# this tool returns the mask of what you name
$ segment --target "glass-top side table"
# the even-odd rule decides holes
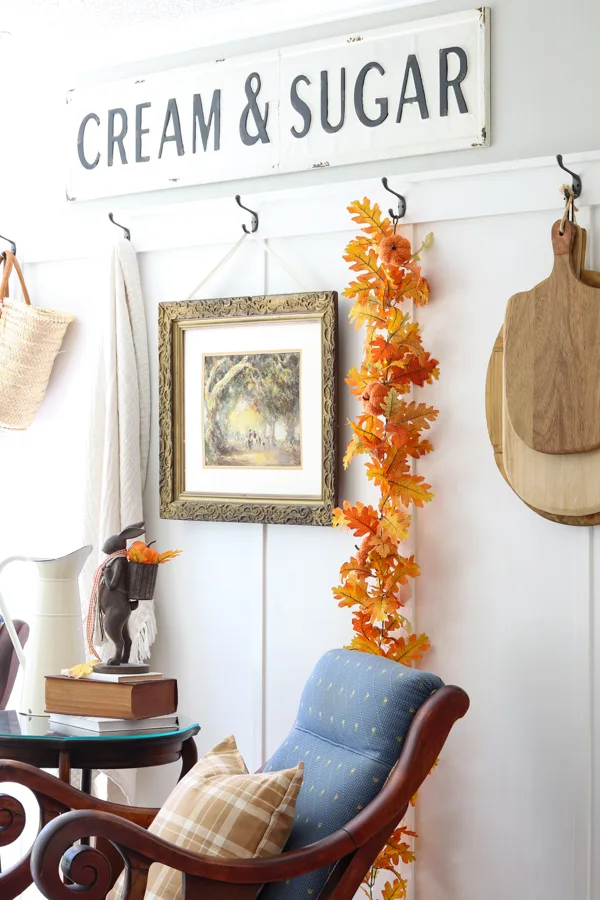
[[[25,715],[12,710],[0,711],[0,759],[10,759],[31,764],[41,769],[58,769],[60,780],[70,784],[71,769],[82,769],[81,789],[90,794],[92,769],[125,769],[155,766],[182,760],[182,778],[197,761],[197,752],[194,737],[200,730],[200,725],[178,714],[177,727],[143,731],[95,733],[83,730],[79,733],[61,733],[53,730],[48,717]]]
[[[178,715],[178,727],[147,732],[59,734],[51,730],[48,717],[33,717],[10,711],[0,711],[0,849],[9,847],[19,840],[26,823],[26,810],[18,798],[4,792],[4,782],[16,783],[35,791],[39,807],[38,830],[58,815],[71,808],[87,808],[87,799],[82,805],[80,793],[70,786],[71,769],[81,769],[81,790],[91,795],[92,769],[129,769],[156,766],[182,760],[181,779],[198,760],[194,737],[200,730],[200,725]],[[16,900],[32,883],[29,848],[20,861],[3,872],[0,864],[0,900]],[[134,821],[147,828],[158,810],[136,809]],[[121,816],[126,808],[90,797],[89,808],[117,811]],[[59,779],[47,773],[18,767],[20,763],[27,763],[39,769],[58,769]],[[105,854],[117,853],[105,840],[100,846]]]

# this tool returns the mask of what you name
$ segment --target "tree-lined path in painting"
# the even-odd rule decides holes
[[[301,466],[300,382],[301,366],[301,351],[296,351],[205,355],[203,359],[203,392],[204,466],[284,467],[297,468]]]

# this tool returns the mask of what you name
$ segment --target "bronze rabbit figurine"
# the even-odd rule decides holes
[[[119,556],[107,562],[103,569],[99,585],[99,604],[103,620],[103,629],[115,645],[115,655],[108,660],[108,666],[120,665],[128,663],[131,650],[132,642],[128,627],[128,621],[132,611],[137,608],[139,600],[130,600],[129,591],[129,562],[125,556]],[[102,548],[104,553],[109,554],[126,549],[128,540],[141,536],[145,531],[144,521],[127,527],[119,534],[113,535],[106,540]]]

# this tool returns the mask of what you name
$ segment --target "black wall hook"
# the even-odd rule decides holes
[[[127,240],[131,240],[131,230],[115,221],[114,217],[112,212],[109,212],[108,215],[110,221],[115,225],[120,228],[124,231],[124,235]]]
[[[572,186],[574,198],[578,198],[581,194],[582,190],[582,182],[580,176],[573,172],[564,165],[562,154],[557,154],[556,159],[558,164],[561,169],[571,175],[572,179]]]
[[[239,194],[234,197],[236,201],[240,207],[251,214],[251,226],[250,231],[245,224],[242,225],[243,231],[247,234],[253,234],[257,232],[259,224],[258,214],[242,204],[240,195]]]
[[[10,244],[10,248],[13,255],[16,256],[17,253],[16,246],[15,242],[1,235],[0,234],[0,238]]]
[[[381,180],[384,188],[398,199],[398,213],[394,214],[393,210],[389,208],[388,212],[393,222],[395,231],[399,220],[405,216],[406,212],[406,201],[404,197],[393,190],[389,187],[387,177],[382,177]]]

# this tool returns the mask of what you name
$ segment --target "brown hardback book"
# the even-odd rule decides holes
[[[138,719],[172,714],[177,711],[178,697],[176,680],[167,678],[155,681],[131,683],[115,683],[78,679],[61,676],[47,676],[45,680],[45,702],[46,712],[73,715]]]

